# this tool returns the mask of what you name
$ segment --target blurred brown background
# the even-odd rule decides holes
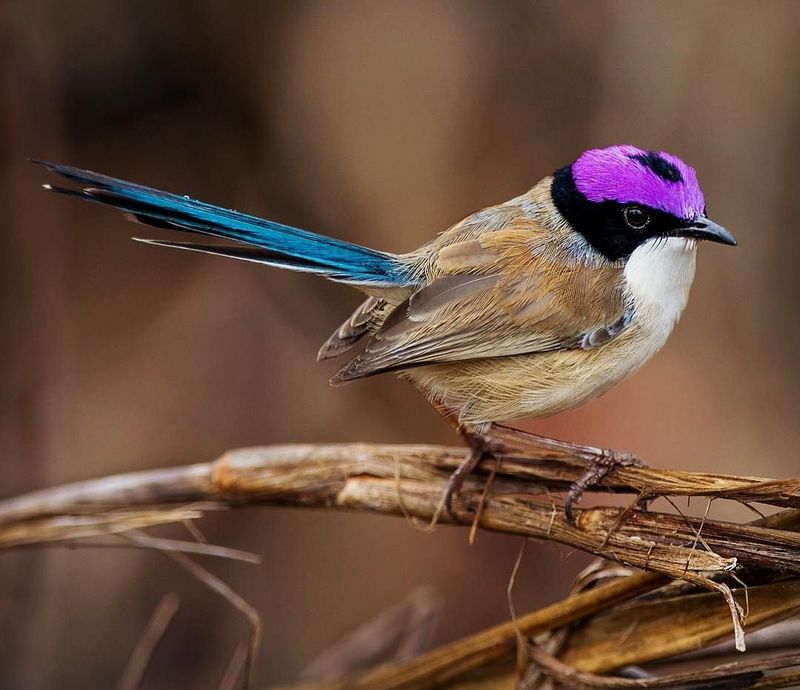
[[[25,161],[30,156],[69,162],[384,249],[408,250],[477,208],[514,196],[588,147],[625,142],[675,152],[697,167],[712,215],[737,234],[740,248],[704,247],[689,309],[664,351],[639,374],[583,409],[527,427],[548,434],[635,451],[654,465],[782,476],[797,472],[800,322],[797,317],[800,197],[798,188],[800,4],[789,0],[680,2],[436,1],[244,2],[112,0],[5,2],[0,5],[0,205],[0,313],[0,456],[3,497],[61,482],[144,468],[209,460],[230,447],[286,441],[454,441],[427,405],[409,387],[386,376],[331,390],[326,381],[334,366],[314,364],[316,349],[360,298],[343,286],[247,264],[135,245],[127,236],[147,232],[104,209],[44,194],[45,174]],[[505,589],[520,541],[483,533],[470,548],[462,531],[417,532],[399,519],[264,509],[217,515],[202,524],[211,541],[263,553],[265,564],[207,563],[264,614],[265,637],[256,675],[260,684],[288,681],[345,632],[425,583],[438,590],[443,611],[433,642],[445,641],[508,617]],[[96,688],[113,686],[160,595],[174,590],[184,603],[144,687],[216,688],[245,625],[238,613],[158,554],[140,551],[52,549],[4,554],[0,560],[0,688]],[[517,583],[517,610],[536,608],[561,595],[586,558],[548,545],[530,545]]]

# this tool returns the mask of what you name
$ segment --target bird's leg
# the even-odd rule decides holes
[[[470,453],[453,472],[450,476],[445,492],[444,505],[447,512],[451,517],[455,517],[453,510],[453,499],[462,487],[465,480],[475,469],[481,460],[496,456],[504,450],[505,446],[488,435],[473,431],[460,427],[459,432],[469,447]]]
[[[610,472],[619,467],[644,466],[642,462],[634,454],[568,442],[549,438],[497,424],[492,424],[489,433],[490,438],[505,439],[516,445],[554,451],[583,459],[589,464],[584,474],[570,486],[565,501],[564,510],[566,518],[571,524],[575,523],[573,508],[581,499],[584,492],[600,483]]]
[[[481,460],[508,452],[515,447],[522,449],[529,448],[550,451],[569,457],[583,459],[588,465],[585,473],[569,487],[564,506],[564,513],[569,523],[575,524],[573,508],[581,499],[585,491],[598,485],[610,472],[619,467],[643,466],[643,462],[633,454],[549,438],[495,423],[490,424],[488,429],[479,431],[467,428],[459,422],[458,414],[439,401],[428,399],[431,404],[462,437],[470,448],[470,453],[451,475],[445,493],[444,504],[449,516],[454,517],[452,500],[463,485],[464,481],[475,469]]]
[[[466,443],[470,450],[469,454],[451,474],[445,492],[443,502],[447,512],[452,518],[456,517],[453,511],[453,499],[462,487],[465,480],[475,469],[481,460],[495,456],[503,452],[505,448],[504,444],[490,435],[468,428],[459,421],[458,414],[438,400],[429,398],[429,402],[434,408],[461,437]]]

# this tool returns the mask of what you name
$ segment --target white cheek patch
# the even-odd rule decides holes
[[[635,303],[636,311],[648,312],[653,320],[661,321],[662,327],[671,328],[677,320],[685,306],[695,270],[696,240],[684,238],[653,238],[637,248],[627,261],[624,272],[627,284]]]

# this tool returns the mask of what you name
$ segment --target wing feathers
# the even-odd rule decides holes
[[[511,231],[499,230],[486,237],[460,243],[438,253],[445,254],[444,264],[449,267],[468,258],[473,269],[481,258],[483,271],[449,274],[436,264],[439,275],[391,312],[369,342],[364,352],[338,372],[332,382],[338,383],[383,372],[451,361],[532,353],[563,349],[598,347],[621,333],[631,321],[626,306],[623,267],[610,264],[592,265],[564,256],[564,252],[536,242],[534,233],[515,228]]]
[[[500,275],[486,275],[482,276],[464,275],[450,275],[437,280],[414,293],[409,300],[408,318],[413,321],[423,321],[436,311],[450,303],[467,299],[471,294],[488,289],[496,285],[500,279]]]
[[[370,297],[357,308],[353,313],[328,339],[319,350],[317,357],[318,361],[335,357],[354,346],[361,338],[376,331],[380,325],[384,314],[389,308],[387,300],[379,297]]]

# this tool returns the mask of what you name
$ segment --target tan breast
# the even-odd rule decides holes
[[[481,359],[430,366],[408,371],[405,375],[431,397],[435,397],[459,412],[461,422],[473,428],[480,428],[494,421],[505,421],[528,416],[543,417],[578,406],[606,392],[625,377],[638,369],[663,346],[686,304],[694,273],[696,245],[683,239],[670,239],[647,244],[636,250],[626,265],[625,277],[634,308],[633,322],[618,338],[593,350],[572,349],[536,354]]]

